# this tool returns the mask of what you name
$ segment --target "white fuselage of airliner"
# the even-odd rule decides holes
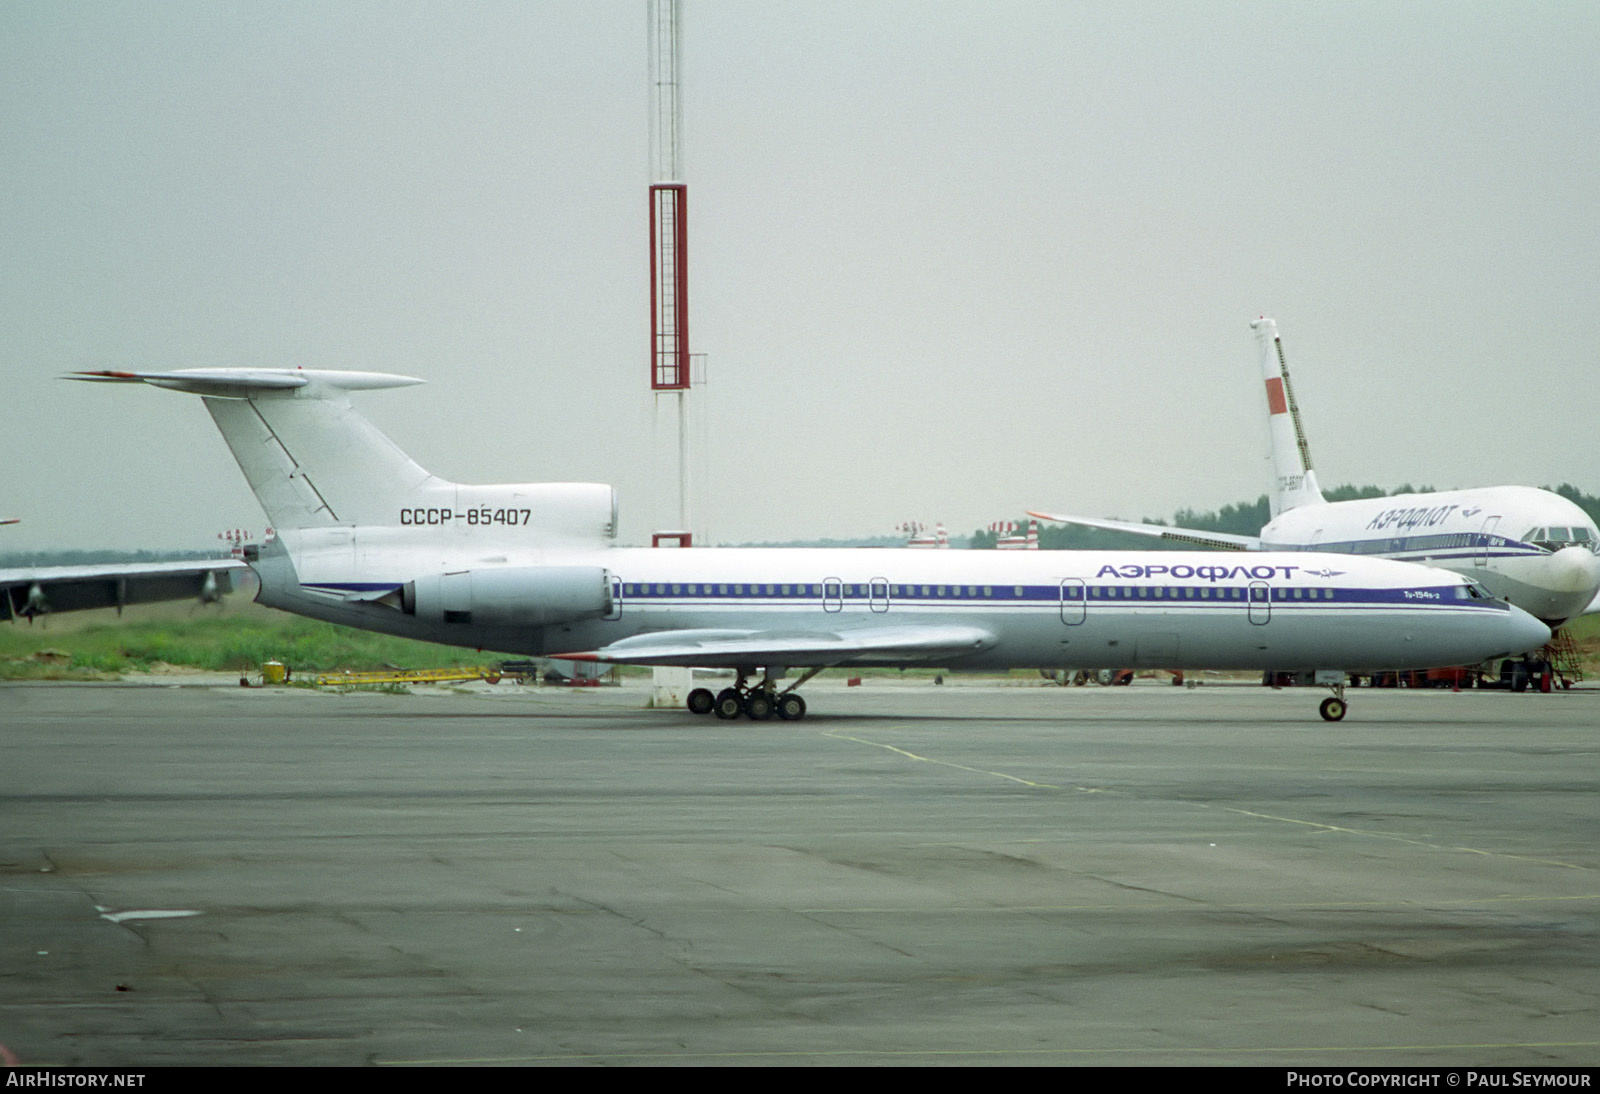
[[[732,668],[737,685],[714,698],[719,715],[803,717],[804,701],[774,685],[791,667],[814,671],[832,665],[934,665],[962,670],[1073,666],[1304,670],[1340,690],[1346,672],[1479,661],[1546,641],[1549,629],[1456,574],[1395,561],[1302,553],[1032,552],[841,549],[654,549],[613,547],[617,507],[610,487],[585,483],[454,484],[426,473],[350,405],[346,392],[417,382],[369,373],[221,369],[158,373],[93,373],[86,380],[148,383],[201,395],[277,532],[277,540],[247,555],[261,581],[260,602],[319,619],[461,646],[607,662]],[[1324,718],[1343,717],[1342,697],[1324,702]],[[690,694],[690,709],[712,710],[711,696]],[[744,680],[759,670],[764,683],[751,689]]]
[[[927,552],[909,549],[676,549],[618,548],[530,553],[520,567],[513,547],[500,540],[492,567],[472,566],[498,537],[487,529],[476,549],[425,569],[423,560],[395,556],[385,573],[305,552],[293,565],[294,532],[279,534],[283,547],[258,559],[262,603],[320,618],[435,641],[536,655],[582,654],[619,662],[740,667],[931,664],[957,669],[1123,666],[1366,670],[1477,661],[1545,640],[1548,630],[1452,573],[1382,560],[1305,554],[1173,552]],[[566,575],[596,598],[573,608],[587,617],[536,622],[499,615],[500,593],[474,594],[474,578],[524,569]],[[459,584],[453,598],[442,589],[430,600],[420,589],[433,576]]]

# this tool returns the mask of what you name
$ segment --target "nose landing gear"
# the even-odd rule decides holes
[[[1329,685],[1333,692],[1333,696],[1322,701],[1319,708],[1319,713],[1324,720],[1334,722],[1342,720],[1347,710],[1347,706],[1344,696],[1345,685],[1342,680],[1336,684]]]

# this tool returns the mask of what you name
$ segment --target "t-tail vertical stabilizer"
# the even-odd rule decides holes
[[[1250,324],[1259,343],[1261,368],[1265,386],[1275,486],[1269,498],[1273,517],[1296,507],[1325,504],[1312,464],[1275,321],[1263,316]]]
[[[202,396],[207,408],[273,526],[281,531],[332,526],[392,523],[393,512],[444,485],[418,465],[350,404],[349,391],[413,385],[423,382],[414,378],[382,374],[291,369],[200,369],[158,373],[104,372],[74,374],[73,378],[105,382],[140,382]]]
[[[430,544],[430,556],[483,550],[493,542],[529,549],[606,544],[615,534],[615,499],[609,485],[581,483],[456,484],[429,474],[351,405],[349,392],[420,384],[421,379],[380,373],[290,369],[196,369],[170,372],[95,372],[74,374],[72,378],[104,382],[140,382],[201,396],[280,538],[307,551],[329,537],[349,548],[351,530],[360,528],[362,542],[385,546],[389,540]],[[420,528],[428,533],[420,542],[413,531]]]

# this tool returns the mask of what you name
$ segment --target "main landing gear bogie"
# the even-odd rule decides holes
[[[769,680],[753,687],[745,685],[742,678],[735,686],[726,688],[715,694],[705,688],[696,688],[689,693],[685,705],[688,712],[699,715],[714,713],[719,719],[732,720],[745,716],[756,721],[766,721],[774,717],[786,721],[798,721],[805,717],[807,707],[806,702],[794,689],[816,674],[812,671],[787,690],[778,692]]]

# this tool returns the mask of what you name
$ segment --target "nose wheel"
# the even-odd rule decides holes
[[[1346,714],[1347,706],[1344,696],[1344,685],[1341,683],[1332,687],[1333,696],[1322,701],[1319,708],[1319,713],[1324,720],[1334,722],[1342,720]]]

